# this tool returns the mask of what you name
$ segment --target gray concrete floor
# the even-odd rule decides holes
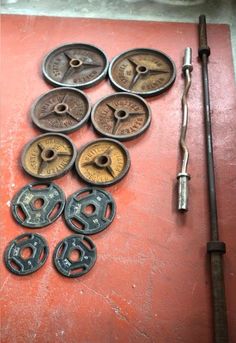
[[[1,13],[10,14],[42,15],[49,16],[79,17],[98,18],[123,19],[136,20],[170,21],[185,22],[197,22],[199,14],[206,14],[208,23],[226,23],[230,25],[231,29],[231,38],[233,51],[235,71],[236,71],[236,0],[99,0],[46,0],[1,0]]]

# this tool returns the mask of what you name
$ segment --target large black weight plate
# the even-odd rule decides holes
[[[116,206],[111,194],[103,190],[95,188],[85,188],[72,194],[68,199],[66,203],[65,210],[65,219],[68,226],[74,231],[81,234],[88,235],[97,233],[103,230],[109,226],[113,220],[115,215],[116,210]]]
[[[92,240],[86,236],[80,235],[72,235],[59,242],[54,251],[53,258],[54,264],[58,271],[63,275],[67,277],[73,278],[78,277],[87,273],[94,265],[96,261],[97,252],[96,251],[96,247]],[[72,257],[75,253],[76,258]]]
[[[19,275],[27,275],[32,273],[38,270],[45,263],[48,256],[49,251],[48,246],[44,238],[37,234],[30,233],[26,233],[16,237],[15,239],[10,242],[5,251],[4,257],[7,268],[13,273]]]
[[[47,182],[34,182],[36,183],[29,184],[24,187],[17,193],[13,199],[11,207],[12,213],[17,222],[22,225],[26,227],[35,228],[40,228],[49,225],[55,221],[61,214],[64,208],[65,204],[65,196],[62,190],[56,184]]]

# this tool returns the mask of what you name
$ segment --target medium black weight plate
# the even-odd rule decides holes
[[[111,194],[103,190],[96,188],[84,188],[72,194],[68,199],[66,203],[65,210],[64,214],[67,225],[74,231],[80,234],[88,235],[97,233],[103,230],[109,226],[115,217],[116,207],[114,200],[111,195]]]
[[[43,61],[42,70],[45,79],[50,83],[56,86],[80,88],[81,89],[90,87],[98,83],[106,77],[108,66],[108,61],[104,52],[100,49],[92,45],[81,43],[70,43],[58,47],[49,52]]]
[[[96,251],[96,247],[92,240],[86,236],[80,235],[72,235],[59,242],[54,251],[53,257],[53,261],[56,268],[61,274],[67,277],[73,278],[78,277],[82,275],[87,273],[94,265],[96,261],[97,252]]]
[[[39,269],[45,263],[48,256],[49,251],[48,246],[44,238],[37,234],[29,233],[25,233],[18,236],[10,242],[5,251],[4,256],[5,263],[8,269],[13,273],[19,275],[27,275],[32,273]]]
[[[65,196],[62,190],[56,184],[47,182],[36,182],[27,185],[20,190],[15,196],[12,201],[11,209],[14,217],[18,223],[26,227],[35,228],[40,228],[49,225],[55,221],[61,214],[64,208],[65,204]]]

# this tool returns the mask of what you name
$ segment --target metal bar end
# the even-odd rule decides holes
[[[187,173],[179,173],[177,177],[178,181],[178,211],[183,212],[189,211],[188,210],[188,182],[190,179],[190,175]]]

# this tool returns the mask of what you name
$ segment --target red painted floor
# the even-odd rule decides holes
[[[208,211],[204,149],[201,79],[200,66],[197,59],[198,37],[196,24],[142,22],[15,16],[2,16],[2,49],[1,88],[2,102],[1,119],[2,205],[1,212],[2,226],[1,253],[9,241],[21,233],[31,231],[17,225],[10,215],[9,204],[15,192],[33,179],[26,175],[21,168],[19,158],[24,144],[41,132],[32,126],[29,114],[30,106],[36,97],[50,89],[41,76],[40,67],[42,59],[49,50],[62,43],[79,41],[94,44],[102,48],[111,58],[129,48],[146,47],[159,49],[170,55],[176,63],[178,74],[174,85],[167,93],[147,100],[152,107],[153,119],[150,129],[140,138],[125,144],[130,151],[132,162],[131,170],[125,179],[116,185],[109,188],[116,200],[118,209],[116,218],[111,227],[93,238],[98,250],[98,259],[94,268],[86,275],[77,279],[67,279],[56,272],[51,261],[53,249],[59,241],[71,233],[61,218],[50,226],[36,231],[47,239],[50,247],[50,255],[45,265],[34,274],[24,277],[14,276],[2,266],[1,275],[2,305],[2,343],[56,342],[81,343],[135,342],[180,343],[212,343],[212,320],[208,262],[206,254],[206,243],[209,238]],[[227,253],[224,259],[230,338],[230,342],[236,342],[236,236],[235,232],[236,212],[236,164],[235,160],[236,122],[235,86],[234,82],[229,27],[224,25],[208,25],[208,37],[212,53],[209,64],[219,217],[220,235],[227,245]],[[181,73],[182,54],[186,46],[193,47],[193,81],[189,96],[190,118],[187,142],[190,150],[189,172],[193,175],[190,184],[190,209],[188,214],[184,215],[176,213],[175,177],[179,169],[180,158],[178,146],[181,118],[181,108],[180,99],[183,88]],[[73,172],[56,181],[69,195],[84,185]],[[101,97],[114,92],[107,80],[86,91],[93,103]],[[91,127],[87,125],[70,136],[78,147],[96,137]]]

